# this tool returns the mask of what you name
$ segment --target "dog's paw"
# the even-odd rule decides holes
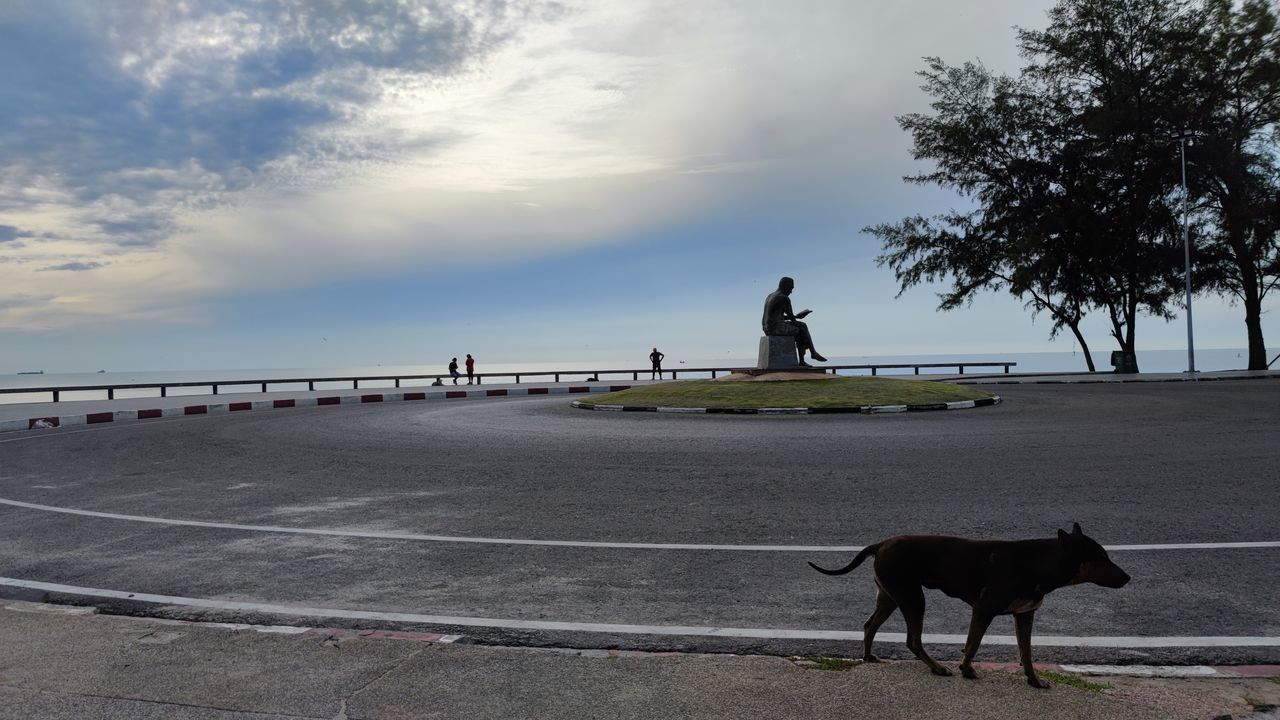
[[[878,663],[882,660],[877,656],[873,654],[864,654],[863,662],[868,663]]]
[[[1051,687],[1050,683],[1038,677],[1028,677],[1027,682],[1031,687],[1039,689],[1047,689]]]
[[[931,669],[932,673],[939,676],[950,676],[952,675],[951,671],[944,667],[939,666]]]
[[[969,666],[961,665],[959,668],[964,678],[972,680],[978,679],[978,675],[973,668]]]

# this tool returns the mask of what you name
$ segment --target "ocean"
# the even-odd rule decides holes
[[[28,374],[8,374],[0,376],[0,388],[70,387],[100,385],[216,381],[221,384],[231,382],[316,377],[354,377],[431,374],[446,372],[443,365],[381,365],[377,366],[258,369],[108,371],[100,372]],[[964,362],[1017,362],[1014,372],[1079,372],[1087,370],[1083,355],[1078,352],[935,354],[830,357],[828,365]],[[476,372],[497,373],[564,371],[580,381],[586,374],[601,370],[640,370],[647,374],[647,362],[627,361],[581,361],[489,364],[478,361]],[[1247,367],[1247,351],[1242,348],[1197,349],[1196,366],[1199,371],[1239,370]],[[1187,368],[1186,349],[1138,351],[1138,361],[1142,372],[1181,372]],[[755,358],[679,359],[669,355],[663,364],[666,370],[702,367],[742,367],[755,365]],[[0,403],[40,402],[49,400],[48,394],[0,393]],[[105,391],[72,391],[62,393],[62,400],[105,399]],[[117,390],[116,398],[157,396],[156,389]],[[201,395],[209,393],[205,387],[170,388],[169,395]],[[1099,371],[1110,371],[1109,348],[1094,355]],[[269,387],[272,391],[305,390],[306,384],[280,384]],[[348,383],[317,384],[316,389],[351,389]],[[221,388],[220,393],[257,390],[255,386]],[[429,385],[429,380],[403,382],[402,386]],[[366,387],[392,386],[391,382],[371,382]],[[509,378],[494,378],[489,383],[511,382]],[[867,374],[851,371],[847,374]]]

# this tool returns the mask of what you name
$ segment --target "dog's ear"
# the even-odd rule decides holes
[[[1058,539],[1063,542],[1067,542],[1071,537],[1064,531],[1058,528],[1057,533]]]
[[[1072,535],[1079,536],[1083,535],[1082,530],[1078,522],[1073,522],[1073,528]]]

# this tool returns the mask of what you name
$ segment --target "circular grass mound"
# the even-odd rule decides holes
[[[725,382],[710,380],[677,381],[643,386],[582,399],[576,404],[586,407],[603,405],[633,408],[704,408],[713,409],[841,408],[852,409],[883,406],[903,406],[922,409],[942,408],[951,403],[992,399],[994,395],[967,387],[932,381],[905,380],[877,377],[829,378],[825,379],[776,382]]]

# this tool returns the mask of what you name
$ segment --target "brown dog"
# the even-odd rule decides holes
[[[936,589],[968,603],[973,610],[960,669],[965,678],[977,678],[971,664],[988,626],[996,615],[1013,614],[1020,660],[1029,685],[1044,689],[1050,685],[1037,677],[1032,664],[1030,641],[1034,615],[1047,593],[1064,586],[1090,582],[1106,587],[1120,588],[1131,578],[1110,560],[1103,546],[1083,534],[1079,525],[1074,523],[1072,534],[1059,530],[1056,539],[1015,541],[979,541],[943,536],[898,536],[864,548],[849,565],[837,570],[828,570],[809,562],[813,568],[827,575],[847,574],[869,557],[874,557],[874,576],[878,591],[875,610],[864,624],[864,661],[878,662],[871,650],[876,631],[895,609],[901,608],[907,628],[907,647],[937,675],[951,674],[925,652],[921,641],[925,603],[923,588]]]

